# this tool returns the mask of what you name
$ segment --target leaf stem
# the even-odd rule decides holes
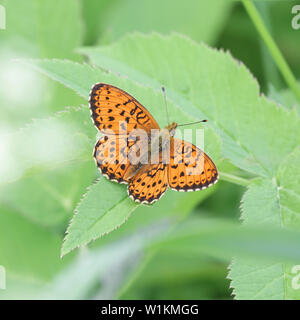
[[[260,15],[255,6],[251,0],[242,0],[243,4],[255,27],[265,43],[277,65],[277,66],[286,82],[300,103],[300,89],[292,72],[275,42],[270,34],[267,29]]]
[[[251,180],[248,180],[231,174],[222,172],[219,172],[220,178],[221,179],[225,181],[233,183],[239,185],[247,187],[251,182]]]

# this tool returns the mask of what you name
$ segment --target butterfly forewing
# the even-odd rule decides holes
[[[151,129],[159,129],[159,126],[149,112],[134,98],[123,90],[107,84],[100,83],[93,86],[90,95],[90,105],[91,115],[95,125],[100,131],[106,134],[111,132],[115,134],[128,135],[128,133],[135,129],[142,129],[149,133]]]

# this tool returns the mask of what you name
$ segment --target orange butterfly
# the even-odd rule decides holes
[[[128,194],[135,201],[150,204],[158,200],[165,192],[168,186],[173,190],[182,191],[194,191],[204,189],[217,182],[218,178],[217,168],[207,154],[189,142],[174,138],[177,123],[172,123],[161,130],[158,124],[145,107],[140,104],[137,100],[123,90],[108,84],[100,83],[93,86],[90,95],[90,104],[91,116],[97,129],[104,134],[97,142],[94,149],[94,157],[97,165],[104,176],[113,181],[128,184]],[[144,132],[143,137],[131,134],[138,130]]]

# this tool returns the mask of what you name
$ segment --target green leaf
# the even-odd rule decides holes
[[[276,179],[277,173],[287,155],[292,152],[299,143],[300,131],[299,120],[294,112],[290,112],[260,95],[257,83],[245,67],[235,61],[229,54],[212,50],[204,45],[200,45],[180,36],[163,37],[158,35],[144,36],[135,34],[127,37],[113,45],[101,48],[87,48],[79,50],[89,56],[93,64],[99,66],[99,70],[90,67],[57,61],[39,61],[39,68],[52,77],[71,87],[82,95],[87,96],[89,90],[81,82],[80,77],[89,85],[96,72],[102,78],[97,81],[107,82],[121,87],[142,101],[156,118],[161,122],[161,97],[159,91],[162,83],[166,86],[171,118],[178,122],[190,119],[208,119],[209,123],[222,140],[222,154],[240,168],[250,173],[263,177],[262,182],[269,186],[270,190],[262,185],[256,193],[268,210],[262,213],[261,206],[255,210],[261,221],[277,221],[278,217],[274,197],[280,182]],[[275,279],[283,276],[282,270],[275,264],[269,278]],[[263,278],[270,266],[262,264],[257,278]],[[207,142],[212,151],[216,142],[208,137]],[[278,135],[274,138],[274,128],[280,128]],[[76,242],[74,238],[72,245],[64,253],[72,249]],[[254,295],[258,294],[259,288],[253,288]],[[277,286],[274,295],[280,295]],[[253,206],[254,196],[248,206]],[[82,243],[91,240],[88,236]],[[119,74],[125,78],[119,78],[114,74]],[[249,214],[247,219],[252,219],[253,215]],[[120,220],[124,221],[126,213]],[[238,287],[243,288],[242,281]],[[228,250],[227,256],[233,252]],[[132,50],[136,51],[133,58]],[[109,70],[106,74],[102,69]],[[146,85],[152,88],[142,87]],[[237,271],[243,271],[242,267]],[[234,276],[238,278],[238,272]],[[96,234],[101,235],[101,231]]]
[[[247,225],[284,226],[294,228],[299,230],[300,220],[300,189],[299,185],[300,177],[299,163],[300,159],[300,152],[298,147],[295,151],[290,154],[280,167],[277,176],[278,182],[260,179],[252,183],[244,196],[242,204],[242,217]],[[238,299],[299,299],[299,293],[292,288],[292,275],[291,271],[294,265],[285,263],[265,263],[254,260],[248,260],[237,258],[232,261],[229,277],[232,279],[232,287],[234,287],[234,293]],[[278,239],[282,240],[278,233]],[[264,209],[263,213],[260,208]]]
[[[161,126],[167,125],[167,120],[165,114],[162,110],[163,100],[160,86],[158,90],[142,85],[128,79],[121,78],[112,73],[107,72],[97,68],[86,64],[81,64],[65,60],[25,60],[24,62],[40,72],[72,89],[79,95],[88,100],[92,85],[100,81],[105,83],[109,83],[119,87],[132,94],[135,98],[143,103],[155,118]],[[168,110],[170,118],[177,119],[180,123],[189,122],[194,119],[189,113],[182,109],[180,105],[172,101],[168,101]],[[206,151],[213,157],[217,155],[219,147],[219,142],[215,134],[208,128],[206,132],[205,142],[207,147]]]
[[[229,158],[234,164],[242,169],[263,177],[274,177],[281,162],[300,142],[300,124],[295,112],[288,112],[263,96],[259,96],[259,88],[256,81],[243,64],[234,60],[230,54],[214,50],[202,44],[199,45],[184,37],[177,35],[165,37],[156,34],[149,36],[135,34],[127,36],[118,42],[110,46],[94,48],[83,48],[79,50],[90,58],[91,63],[157,89],[163,84],[166,86],[168,97],[178,105],[180,109],[188,113],[195,119],[208,119],[209,123],[222,138],[223,146],[222,150],[225,157]],[[274,128],[280,128],[280,134],[274,140]],[[136,53],[133,57],[132,50]],[[175,117],[175,121],[180,118]]]
[[[283,225],[299,230],[300,226],[300,172],[299,164],[300,162],[300,146],[289,155],[279,168],[277,176],[278,182],[278,186],[277,190],[278,192],[277,197],[280,205],[281,221]]]
[[[284,272],[282,263],[266,262],[257,261],[257,259],[247,259],[238,257],[233,260],[230,267],[230,271],[228,277],[232,279],[231,286],[234,288],[233,293],[237,299],[284,299]],[[279,226],[281,221],[279,203],[276,199],[277,193],[276,187],[271,182],[260,180],[255,182],[250,186],[243,199],[242,210],[242,214],[246,224],[255,225],[255,223],[260,224],[267,225],[271,224]],[[258,208],[264,208],[263,217],[261,217],[261,212]]]
[[[113,184],[104,178],[101,178],[101,180],[95,184],[91,186],[87,193],[77,207],[75,211],[74,216],[68,229],[61,253],[62,256],[69,252],[76,247],[86,244],[117,228],[126,221],[131,213],[137,206],[128,196],[126,190],[120,185]]]
[[[77,207],[73,218],[68,229],[63,245],[61,254],[64,255],[77,247],[85,245],[91,241],[103,236],[121,226],[135,210],[137,211],[126,224],[127,225],[119,229],[108,237],[104,238],[101,244],[114,241],[135,231],[160,222],[169,224],[185,217],[195,206],[198,203],[209,195],[214,190],[211,188],[200,193],[180,193],[169,191],[157,204],[150,206],[138,205],[129,198],[125,186],[112,183],[102,177],[98,182],[91,186]]]
[[[3,153],[0,165],[1,178],[0,197],[2,203],[38,224],[50,226],[56,226],[62,223],[66,222],[85,189],[95,178],[96,168],[91,153],[93,147],[95,130],[91,124],[89,109],[85,107],[76,108],[72,107],[58,113],[50,118],[34,120],[25,127],[12,134],[1,137]]]
[[[41,72],[46,75],[52,79],[57,81],[72,89],[78,94],[84,98],[88,100],[88,96],[91,89],[92,85],[98,82],[101,77],[104,73],[100,70],[92,67],[86,64],[81,64],[67,60],[61,60],[55,59],[49,60],[45,59],[41,60],[36,59],[34,60],[22,60],[21,62],[28,64],[35,69]]]
[[[257,259],[249,262],[239,259],[233,259],[230,269],[229,278],[232,279],[231,287],[234,288],[233,293],[238,300],[247,300],[251,299],[262,300],[264,299],[269,300],[281,300],[285,298],[284,293],[284,275],[281,263],[275,263],[271,262],[267,263],[258,261]]]
[[[136,208],[136,211],[122,227],[116,231],[99,240],[96,244],[102,244],[114,242],[117,239],[122,239],[138,230],[143,233],[148,227],[155,232],[156,237],[154,237],[148,242],[154,241],[161,234],[167,234],[179,223],[187,217],[196,206],[198,204],[215,192],[216,188],[209,188],[199,193],[180,193],[169,190],[155,205],[149,206],[141,205]],[[130,290],[131,286],[136,284],[139,280],[140,272],[140,268],[128,276],[120,291],[119,296]],[[155,247],[154,250],[150,250],[146,256],[144,256],[140,265],[143,266],[152,261],[156,261],[158,251]]]
[[[296,109],[299,116],[300,114],[300,104],[299,102],[292,91],[290,89],[287,89],[280,91],[278,94],[280,97],[282,102],[283,103],[291,109]],[[300,88],[300,84],[298,81],[298,85]]]
[[[0,186],[0,199],[3,204],[34,222],[41,225],[54,227],[62,225],[65,229],[65,224],[70,217],[77,203],[80,199],[86,188],[92,183],[95,178],[95,165],[93,160],[83,162],[64,164],[56,168],[34,173],[15,182]]]
[[[275,262],[281,261],[288,262],[298,262],[300,258],[299,244],[300,246],[300,232],[279,227],[253,226],[240,226],[238,223],[220,219],[194,218],[186,221],[176,227],[175,230],[166,236],[164,235],[158,239],[156,245],[162,246],[166,250],[179,250],[188,252],[190,255],[206,253],[210,256],[228,260],[231,256],[241,257],[250,261],[251,258],[255,258],[260,261]]]
[[[211,50],[203,45],[197,45],[186,39],[175,36],[167,38],[156,35],[149,37],[138,35],[131,35],[111,46],[99,48],[84,48],[80,51],[88,56],[91,62],[104,68],[119,73],[136,81],[156,87],[161,83],[165,84],[170,99],[179,103],[180,107],[190,111],[195,118],[208,118],[212,126],[220,136],[223,143],[222,154],[240,168],[265,178],[262,185],[254,192],[258,198],[253,197],[247,202],[249,207],[253,206],[257,208],[254,213],[246,215],[248,220],[266,221],[268,224],[281,219],[278,211],[276,202],[279,183],[276,178],[279,169],[289,153],[300,143],[299,120],[295,111],[289,112],[282,106],[278,106],[265,97],[259,95],[259,89],[258,85],[246,68],[242,65],[237,63],[227,54]],[[257,276],[261,285],[278,278],[278,271],[283,280],[283,267],[265,265],[255,262],[258,269]],[[133,60],[129,53],[133,47],[138,54]],[[275,297],[280,295],[278,287],[272,292]],[[254,296],[261,290],[257,286],[252,292]],[[259,198],[264,206],[254,206]],[[269,290],[263,290],[261,297],[267,296]],[[278,134],[274,140],[274,128],[278,128]],[[248,288],[240,282],[236,285],[241,288]],[[270,277],[266,277],[267,269]],[[241,273],[244,268],[241,264]],[[233,275],[238,278],[237,272]],[[261,208],[267,208],[262,212]]]
[[[278,91],[271,85],[269,85],[268,97],[279,103],[284,106],[288,109],[297,111],[298,117],[300,114],[300,104],[291,89],[285,89]],[[298,81],[298,85],[300,88],[300,84]]]
[[[74,161],[84,161],[91,160],[90,155],[93,145],[91,138],[95,131],[91,124],[89,110],[84,106],[79,108],[69,108],[62,112],[57,113],[53,117],[46,119],[33,120],[30,124],[14,133],[0,137],[3,142],[3,156],[0,164],[1,180],[1,184],[17,180],[25,174],[31,174],[56,167],[63,164]]]
[[[110,234],[104,238],[93,243],[91,250],[85,251],[81,251],[79,257],[74,261],[67,268],[57,275],[53,281],[46,286],[35,289],[32,295],[33,298],[38,297],[45,299],[53,299],[58,297],[64,299],[85,299],[90,291],[90,288],[98,278],[105,280],[106,285],[109,285],[106,280],[107,274],[113,268],[118,268],[123,262],[128,269],[128,259],[130,259],[130,264],[135,263],[137,251],[145,247],[145,245],[152,241],[161,230],[166,230],[166,216],[172,217],[174,211],[179,218],[183,218],[194,206],[214,191],[212,189],[208,189],[200,194],[194,193],[181,193],[169,192],[167,196],[163,197],[160,202],[155,205],[150,207],[142,206],[138,206],[137,211],[123,227]],[[74,219],[75,223],[78,227],[79,219],[77,220],[78,215],[90,214],[89,210],[83,210],[88,203],[82,204],[89,195],[91,189],[78,207],[78,212]],[[70,284],[77,280],[76,289],[70,290]],[[109,186],[108,195],[112,189],[111,184],[103,178],[98,184],[103,180]],[[22,293],[18,289],[13,296],[18,298]],[[83,276],[86,272],[87,267],[89,271],[88,276]],[[115,214],[115,212],[107,212],[107,214]],[[67,236],[66,242],[71,243]],[[84,216],[84,223],[86,223],[86,216]],[[115,296],[109,296],[109,298],[115,298]],[[117,187],[124,189],[121,185]],[[96,205],[99,207],[99,200]],[[101,191],[106,193],[106,189]],[[105,287],[101,288],[104,292]],[[122,195],[122,189],[119,194]]]
[[[160,92],[156,92],[150,88],[140,86],[133,82],[127,79],[122,79],[98,69],[93,68],[87,65],[83,65],[69,61],[49,60],[34,61],[33,66],[44,73],[71,88],[84,97],[88,98],[89,90],[93,83],[100,80],[106,82],[114,84],[130,92],[138,99],[145,102],[158,121],[163,117],[163,122],[165,122],[165,115],[161,113],[162,97]],[[104,229],[97,229],[98,235],[93,228],[91,233],[81,234],[82,238],[77,239],[77,234],[72,235],[73,231],[72,224],[69,230],[70,234],[66,238],[66,245],[70,244],[70,248],[62,250],[65,253],[77,246],[87,243],[92,239],[101,236],[102,232],[106,233],[114,229],[123,222],[128,214],[126,205],[122,210],[124,211],[117,221],[111,220],[110,224],[103,225]],[[105,188],[93,193],[92,197],[87,197],[87,203],[94,203],[89,207],[96,207],[95,217],[101,218],[101,212],[106,214],[107,207],[103,205],[101,199],[107,199],[107,188]],[[206,141],[210,141],[208,149],[211,156],[218,159],[219,141],[212,131],[207,129]],[[170,101],[169,108],[169,112],[171,116],[180,116],[181,120],[188,122],[193,119],[181,110]],[[112,197],[110,205],[113,207],[118,205],[118,198]],[[91,158],[90,154],[93,147],[90,147],[88,154],[86,151],[86,156]],[[79,125],[78,128],[86,131],[86,126]],[[120,186],[106,182],[114,188],[118,188]],[[131,205],[131,199],[125,200]],[[124,191],[125,198],[129,196]],[[92,129],[92,123],[89,119],[90,126]],[[74,220],[75,225],[76,220],[75,215]],[[112,215],[108,215],[110,218]]]
[[[71,107],[71,110],[56,114],[55,119],[36,120],[33,126],[29,125],[27,129],[23,129],[18,133],[13,141],[18,139],[21,134],[26,136],[26,140],[19,144],[25,161],[21,166],[31,167],[40,162],[39,156],[36,159],[31,156],[35,148],[35,153],[41,152],[38,150],[44,150],[53,155],[55,159],[52,158],[46,159],[45,163],[66,161],[71,159],[75,160],[79,158],[90,159],[90,153],[92,149],[93,142],[89,146],[89,137],[94,142],[93,132],[97,133],[93,128],[92,122],[89,118],[89,111],[84,108],[76,109]],[[143,102],[162,126],[166,123],[166,117],[161,108],[163,103],[161,92],[157,92],[150,88],[141,86],[127,79],[118,78],[116,75],[97,69],[85,64],[84,65],[70,61],[52,60],[30,60],[25,62],[38,70],[75,91],[84,98],[88,99],[89,92],[92,85],[100,80],[104,82],[111,83],[121,87],[132,94],[139,100]],[[217,157],[219,141],[215,135],[211,130],[207,129],[205,142],[208,147],[205,149],[213,158]],[[190,115],[180,109],[179,106],[170,101],[169,106],[169,111],[170,117],[180,119],[180,122],[188,122],[193,119]],[[33,140],[39,139],[41,132],[46,135],[51,137],[51,144],[46,146],[42,146],[38,143],[32,143]],[[13,154],[16,152],[21,153],[18,148],[13,148]],[[18,154],[14,154],[14,158],[18,159]],[[58,135],[64,138],[58,140]],[[25,155],[29,153],[28,160]],[[53,143],[53,150],[47,148],[51,148]],[[61,129],[62,133],[57,129]]]
[[[245,224],[252,225],[268,225],[281,226],[281,218],[280,214],[278,196],[278,192],[276,184],[276,181],[273,181],[265,179],[257,179],[250,184],[246,193],[245,193],[241,202],[241,217]],[[259,208],[264,208],[263,215]]]
[[[0,2],[6,8],[7,27],[5,32],[1,32],[0,43],[1,50],[0,63],[1,74],[0,81],[0,125],[6,129],[22,127],[33,118],[46,117],[53,112],[60,110],[66,105],[80,105],[83,100],[68,89],[40,75],[33,73],[30,69],[16,63],[14,59],[22,57],[49,57],[70,58],[78,60],[82,57],[73,52],[81,43],[83,27],[81,20],[81,10],[79,1],[68,0],[64,1],[54,0],[41,1],[37,0],[4,0]]]
[[[102,238],[100,242],[101,244],[113,241],[130,234],[137,230],[142,230],[148,226],[154,226],[162,224],[165,225],[172,225],[184,219],[198,204],[202,202],[218,189],[218,184],[215,188],[209,188],[198,193],[180,193],[169,190],[166,193],[160,200],[153,205],[149,206],[144,205],[140,205],[136,207],[135,211],[121,228],[114,232]]]

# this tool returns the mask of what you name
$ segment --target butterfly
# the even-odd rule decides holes
[[[91,117],[96,127],[103,135],[96,143],[93,154],[96,164],[104,176],[110,180],[120,183],[128,184],[128,194],[134,201],[146,204],[151,204],[159,199],[166,191],[168,187],[177,191],[195,191],[204,189],[218,182],[218,172],[215,165],[208,155],[194,145],[181,139],[173,138],[178,124],[174,122],[161,129],[147,109],[133,97],[123,90],[109,84],[99,83],[93,86],[90,93],[90,105]],[[136,131],[144,133],[142,137],[131,134]],[[157,161],[151,161],[154,157]]]

